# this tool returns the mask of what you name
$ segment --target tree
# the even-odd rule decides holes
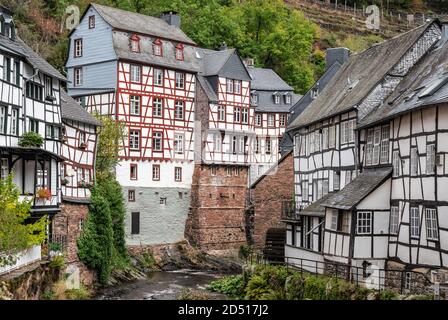
[[[89,207],[89,214],[86,221],[85,227],[77,242],[78,248],[78,255],[81,261],[85,263],[89,267],[98,271],[99,279],[100,283],[104,284],[108,281],[112,268],[113,246],[114,246],[113,229],[109,205],[106,200],[95,187],[92,191],[91,200]]]
[[[5,179],[0,179],[0,266],[6,264],[14,263],[13,255],[33,245],[40,244],[45,240],[46,236],[47,216],[42,217],[33,223],[30,223],[30,216],[31,200],[19,200],[20,193],[17,187],[13,182],[13,177],[11,174]]]

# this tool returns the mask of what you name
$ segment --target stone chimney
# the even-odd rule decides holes
[[[326,50],[326,69],[327,69],[332,66],[335,62],[339,62],[341,65],[348,61],[350,53],[350,50],[346,48],[340,47],[338,48],[330,48]]]
[[[170,25],[180,28],[181,24],[181,19],[180,15],[177,14],[179,13],[172,11],[168,11],[161,14],[160,18],[165,21]]]

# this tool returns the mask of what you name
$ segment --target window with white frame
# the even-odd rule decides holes
[[[155,181],[159,181],[160,179],[160,165],[154,164],[152,167],[152,180]]]
[[[426,222],[426,229],[427,239],[432,240],[438,240],[439,238],[438,233],[437,214],[436,209],[432,208],[425,208]]]
[[[270,154],[271,152],[272,147],[271,145],[271,141],[270,137],[266,137],[265,142],[265,152],[266,154]]]
[[[335,171],[337,170],[333,171],[333,190],[336,191],[340,190],[340,171]]]
[[[329,137],[328,139],[330,141],[328,142],[329,148],[335,148],[336,144],[336,127],[337,126],[333,125],[329,127],[329,134],[328,132]]]
[[[137,65],[130,64],[130,78],[131,82],[141,83],[141,66]]]
[[[254,93],[252,94],[251,95],[251,103],[253,104],[257,104],[258,102],[258,94]]]
[[[154,80],[154,85],[158,86],[162,86],[163,84],[163,70],[161,69],[154,68],[153,74]]]
[[[130,164],[130,179],[133,180],[137,180],[138,176],[138,171],[137,171],[138,169],[137,164]]]
[[[322,182],[322,196],[324,196],[328,194],[329,192],[329,181],[328,179],[324,179]]]
[[[248,108],[242,108],[242,122],[243,124],[247,124],[248,122]]]
[[[280,102],[280,95],[276,94],[274,94],[274,102],[275,104],[279,104]]]
[[[420,219],[419,208],[417,207],[411,207],[410,210],[410,231],[411,237],[418,238],[420,235]]]
[[[184,59],[184,46],[181,44],[180,44],[176,46],[175,50],[175,54],[176,60],[183,61]]]
[[[53,82],[51,77],[47,76],[45,76],[44,79],[44,87],[45,97],[53,97]]]
[[[279,117],[279,125],[282,127],[286,126],[286,114],[280,114]]]
[[[234,93],[239,94],[241,93],[241,81],[239,80],[234,80]]]
[[[19,133],[19,110],[16,108],[12,108],[11,111],[11,129],[10,131],[11,135],[18,135]]]
[[[221,133],[217,132],[219,133],[214,133],[213,138],[213,150],[216,152],[221,152],[222,148],[222,137]]]
[[[299,155],[304,156],[306,153],[306,136],[300,135],[296,135],[295,138],[295,143],[296,141],[295,148],[294,148],[297,154],[295,155]]]
[[[238,145],[237,136],[231,136],[231,151],[234,155],[235,154],[238,152]]]
[[[374,129],[373,145],[372,164],[375,165],[379,164],[380,157],[380,153],[381,133],[381,128],[379,127]]]
[[[162,117],[163,115],[163,99],[161,98],[153,98],[153,116],[156,117]]]
[[[373,144],[374,136],[374,129],[368,129],[367,131],[367,135],[365,151],[366,156],[365,157],[366,165],[371,165],[372,163]]]
[[[394,151],[393,154],[393,176],[395,177],[399,176],[400,172],[400,167],[401,161],[399,153],[399,151]]]
[[[390,234],[398,234],[399,220],[399,206],[391,206],[390,216],[389,229]]]
[[[95,16],[93,15],[91,16],[89,16],[89,29],[91,29],[95,28]]]
[[[352,172],[350,171],[346,171],[345,178],[345,186],[349,184],[352,180]]]
[[[328,149],[329,142],[328,137],[329,139],[328,132],[329,134],[328,127],[326,127],[322,129],[322,149],[324,150]]]
[[[285,97],[285,103],[287,104],[291,104],[291,95],[290,94],[286,94]]]
[[[132,95],[130,97],[130,114],[133,115],[140,115],[140,108],[141,98],[140,96]]]
[[[163,133],[161,132],[154,131],[153,134],[153,145],[152,143],[153,151],[159,152],[163,150]]]
[[[368,211],[359,211],[361,212],[357,212],[357,234],[370,234],[372,230],[372,213]]]
[[[256,114],[255,119],[255,125],[260,126],[262,125],[262,114]]]
[[[7,123],[7,107],[5,106],[0,106],[0,133],[6,133]]]
[[[239,139],[239,153],[241,154],[245,153],[245,138],[244,136],[240,136]]]
[[[308,187],[309,189],[308,183],[309,182],[305,180],[301,182],[302,192],[302,201],[307,202],[309,201],[309,192]]]
[[[344,144],[348,142],[348,134],[347,130],[348,130],[347,126],[348,122],[346,121],[340,123],[341,137],[341,143]]]
[[[175,85],[176,89],[184,89],[185,83],[184,84],[185,78],[185,74],[181,72],[176,72],[175,75]]]
[[[174,118],[177,120],[183,120],[184,118],[184,102],[182,101],[177,100],[175,101],[175,105]]]
[[[314,150],[315,152],[319,152],[323,149],[321,147],[322,145],[321,134],[320,130],[315,130],[314,135],[315,133],[315,137],[314,141],[315,143]]]
[[[355,124],[356,120],[350,120],[348,123],[348,142],[354,142],[355,140]]]
[[[410,159],[411,175],[417,175],[418,173],[418,160],[419,160],[417,148],[416,147],[412,147],[411,150]]]
[[[426,148],[426,174],[434,174],[435,172],[435,144],[428,144]]]
[[[135,150],[139,150],[140,148],[140,131],[138,130],[130,130],[129,137],[129,145],[130,149]]]
[[[390,129],[389,125],[386,125],[382,127],[381,132],[381,136],[380,155],[380,160],[381,164],[388,163],[389,159],[389,141]]]
[[[153,44],[153,52],[155,56],[162,56],[163,54],[162,45],[162,41],[160,39],[156,39]]]
[[[182,134],[178,133],[174,135],[174,143],[173,148],[174,146],[174,152],[178,154],[182,154],[184,151],[184,134]]]
[[[75,39],[74,42],[74,57],[81,57],[83,54],[83,42],[82,38],[78,39]]]
[[[83,82],[82,68],[74,68],[74,86],[81,86]]]
[[[255,143],[255,153],[258,153],[256,154],[260,153],[260,139],[257,137],[256,136]]]
[[[225,106],[221,105],[218,105],[218,121],[225,121]]]
[[[234,107],[234,122],[239,123],[241,120],[241,108],[239,107]]]
[[[175,177],[175,181],[178,182],[182,181],[182,168],[180,167],[175,167],[174,173]]]
[[[274,127],[275,125],[275,115],[273,114],[269,114],[268,117],[268,126],[270,127]]]
[[[226,92],[229,93],[233,93],[234,85],[234,83],[233,79],[227,79],[226,82]]]
[[[1,168],[0,172],[1,176],[0,178],[3,179],[5,179],[9,174],[9,162],[7,158],[1,158]]]
[[[338,230],[338,221],[339,215],[337,210],[333,210],[331,216],[331,229],[334,230]]]
[[[347,233],[351,232],[350,231],[350,212],[343,212],[342,215],[341,231]]]

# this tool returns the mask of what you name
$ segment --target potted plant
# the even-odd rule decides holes
[[[45,199],[50,200],[52,196],[51,193],[51,191],[47,188],[44,187],[37,190],[36,197],[40,199]]]
[[[44,141],[41,135],[35,132],[31,131],[25,133],[21,136],[19,140],[18,145],[22,147],[35,147],[39,148],[42,147]]]
[[[80,142],[79,148],[81,149],[85,149],[87,147],[87,143],[86,142],[82,142],[81,144]]]
[[[69,181],[66,177],[61,180],[61,185],[66,186],[69,182]]]

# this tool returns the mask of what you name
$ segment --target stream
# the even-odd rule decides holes
[[[160,271],[151,273],[148,278],[129,283],[123,283],[116,286],[104,289],[93,299],[102,300],[176,300],[183,290],[188,289],[205,290],[205,286],[212,281],[221,277],[222,275],[215,273],[185,269],[173,271]],[[211,299],[227,299],[226,295],[223,294],[206,291]]]

